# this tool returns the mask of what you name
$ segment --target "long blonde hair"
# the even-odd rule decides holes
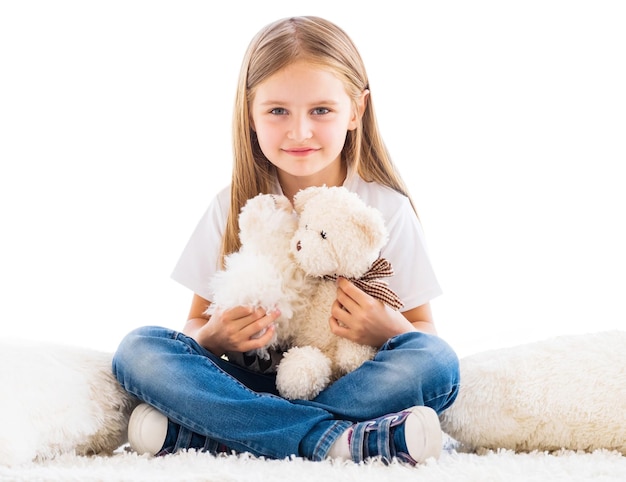
[[[343,82],[356,110],[358,101],[366,89],[370,91],[360,125],[354,130],[348,132],[341,159],[352,167],[364,180],[377,182],[396,190],[410,198],[407,188],[393,164],[379,132],[368,77],[361,56],[349,36],[339,27],[327,20],[312,16],[301,16],[282,19],[267,25],[252,39],[244,56],[240,72],[233,115],[233,148],[234,160],[232,176],[230,209],[222,245],[222,256],[238,250],[240,246],[238,235],[238,214],[246,201],[260,193],[271,193],[276,181],[276,170],[262,152],[250,122],[250,108],[257,86],[275,73],[298,60],[306,60],[333,71]]]

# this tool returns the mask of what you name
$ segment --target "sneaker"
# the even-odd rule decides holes
[[[433,409],[423,406],[416,406],[403,411],[353,425],[349,443],[352,461],[359,463],[369,458],[380,457],[384,463],[390,463],[395,457],[400,461],[415,465],[423,462],[429,458],[438,458],[442,450],[443,438],[438,415]]]
[[[132,449],[140,455],[146,454],[155,455],[160,452],[165,442],[168,428],[168,420],[166,416],[150,405],[141,402],[132,412],[129,420],[128,431],[128,440]]]

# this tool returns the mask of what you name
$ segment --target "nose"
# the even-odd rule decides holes
[[[293,115],[289,126],[288,137],[291,140],[299,142],[306,140],[312,137],[312,131],[310,121],[306,115]]]

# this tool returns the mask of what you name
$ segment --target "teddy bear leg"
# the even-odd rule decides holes
[[[370,346],[357,344],[344,338],[340,338],[337,342],[335,361],[336,367],[342,375],[353,371],[365,362],[373,358],[376,352],[375,348]]]
[[[331,382],[331,361],[317,348],[309,346],[291,348],[285,353],[277,368],[276,386],[281,396],[289,400],[299,399],[310,400],[314,398]]]

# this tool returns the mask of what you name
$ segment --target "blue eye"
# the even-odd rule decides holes
[[[312,113],[315,115],[322,115],[327,114],[331,111],[329,110],[331,109],[321,107],[313,109]]]
[[[270,110],[270,113],[276,115],[285,115],[287,111],[283,108],[274,108]]]

